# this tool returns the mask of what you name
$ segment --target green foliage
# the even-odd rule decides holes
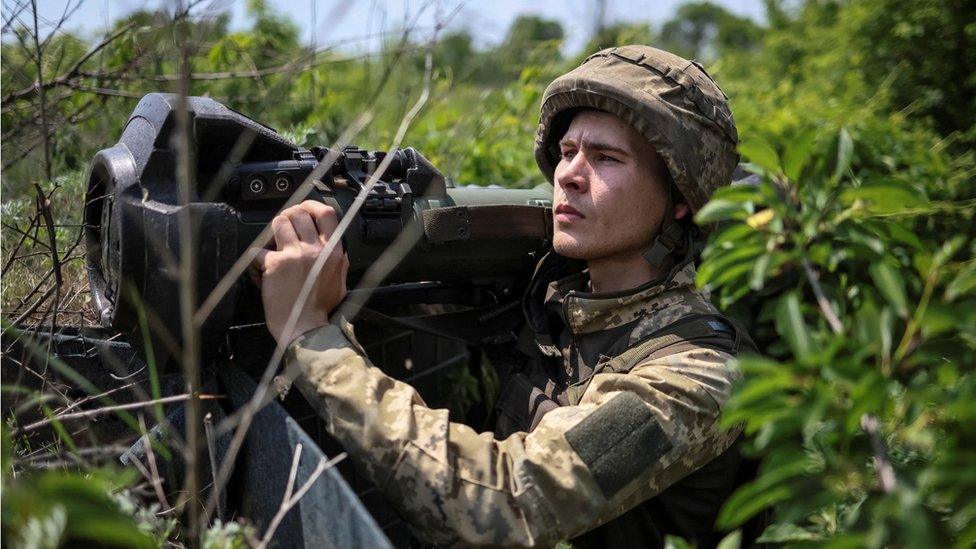
[[[975,202],[971,182],[976,162],[971,152],[961,155],[933,154],[929,165],[907,164],[905,158],[891,157],[885,170],[875,156],[877,135],[854,127],[833,134],[824,131],[792,141],[743,143],[742,154],[764,178],[758,188],[724,188],[699,215],[699,220],[724,223],[712,237],[698,279],[718,293],[721,303],[748,319],[766,357],[744,357],[737,363],[745,379],[728,404],[725,425],[743,425],[753,451],[765,457],[761,476],[732,496],[719,519],[723,527],[735,527],[767,506],[775,506],[778,524],[769,537],[783,542],[830,538],[874,546],[929,546],[974,539],[970,520],[976,506],[962,494],[976,491],[976,477],[960,472],[958,460],[974,456],[976,380],[971,375],[976,362],[976,295],[972,284]],[[883,485],[876,468],[891,465],[895,484]],[[912,143],[884,150],[910,153],[911,162],[918,162]],[[881,429],[873,436],[864,423],[876,417]],[[947,174],[938,167],[943,161],[957,167]],[[906,179],[902,173],[909,169],[923,176]]]
[[[4,542],[12,547],[58,547],[64,545],[87,543],[98,543],[121,547],[155,547],[158,543],[133,521],[131,510],[111,495],[134,480],[133,470],[120,471],[94,470],[83,473],[60,471],[55,470],[30,473],[15,477],[9,467],[11,456],[5,455],[2,510]]]
[[[734,15],[722,7],[708,2],[689,2],[680,6],[674,17],[662,26],[658,46],[687,58],[711,62],[724,53],[750,51],[758,45],[762,33],[760,27],[750,19]]]
[[[217,519],[212,526],[203,534],[203,549],[247,549],[256,545],[256,534],[254,528],[251,526],[232,521],[225,523]]]
[[[937,40],[932,46],[953,62],[925,59],[944,73],[937,79],[920,70],[900,70],[877,55],[904,47],[899,36],[877,26],[878,20],[941,20],[943,36],[955,36],[967,25],[965,16],[951,21],[952,6],[865,0],[840,4],[806,2],[792,16],[775,3],[761,49],[725,54],[712,70],[730,96],[743,139],[740,152],[750,168],[764,177],[760,186],[724,189],[699,213],[698,220],[719,223],[706,250],[698,281],[714,290],[722,305],[748,323],[766,357],[744,357],[737,363],[745,378],[729,402],[724,424],[744,426],[752,451],[764,459],[759,479],[735,492],[718,519],[723,527],[733,528],[769,505],[776,519],[761,539],[773,543],[815,542],[863,546],[971,546],[976,539],[973,474],[976,346],[976,296],[972,288],[976,162],[965,133],[943,134],[973,124],[964,114],[952,116],[962,126],[946,127],[925,101],[929,85],[953,94],[960,84],[973,81],[972,70],[954,59],[964,50]],[[877,468],[890,465],[895,483],[882,483]],[[874,420],[879,424],[873,435],[864,427]],[[962,108],[972,95],[952,102]]]
[[[645,23],[617,23],[605,27],[589,40],[580,57],[584,58],[594,52],[610,47],[618,46],[624,44],[654,44],[654,34],[649,24]]]

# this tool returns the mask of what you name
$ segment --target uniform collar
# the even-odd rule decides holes
[[[546,310],[554,312],[558,309],[563,320],[575,334],[584,334],[611,329],[628,324],[645,316],[650,312],[647,307],[648,303],[665,292],[681,288],[693,288],[696,272],[693,262],[687,261],[673,267],[665,276],[635,288],[613,292],[587,292],[589,277],[586,271],[549,283],[545,300]]]

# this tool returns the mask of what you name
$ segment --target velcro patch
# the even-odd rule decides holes
[[[605,497],[609,499],[621,489],[653,465],[673,447],[657,419],[635,393],[624,392],[611,399],[567,432],[565,438],[589,469]]]

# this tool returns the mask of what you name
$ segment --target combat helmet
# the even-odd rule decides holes
[[[738,161],[736,127],[725,95],[700,64],[649,46],[631,45],[604,49],[586,58],[580,66],[553,81],[544,92],[535,146],[535,157],[542,172],[551,183],[559,155],[558,141],[568,128],[573,114],[580,109],[593,108],[614,114],[630,124],[651,143],[663,160],[676,187],[695,213],[702,207],[716,188],[729,184]],[[683,239],[677,223],[668,234],[659,235],[666,240]],[[653,256],[671,252],[678,243],[665,241],[666,250],[651,250]]]

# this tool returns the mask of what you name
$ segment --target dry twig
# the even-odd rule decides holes
[[[344,452],[328,460],[323,457],[308,478],[297,491],[293,493],[303,447],[301,443],[296,444],[288,480],[281,505],[270,522],[265,533],[257,547],[259,549],[263,549],[267,547],[280,523],[288,513],[312,487],[322,473],[343,460],[348,455]]]
[[[102,415],[119,411],[137,409],[162,404],[167,404],[186,401],[190,398],[189,394],[180,394],[153,400],[123,404],[104,407],[96,409],[59,415],[29,424],[12,432],[13,437],[45,426],[58,421],[81,419],[90,419]],[[222,395],[214,395],[202,394],[197,397],[201,400],[214,400],[226,398]]]

